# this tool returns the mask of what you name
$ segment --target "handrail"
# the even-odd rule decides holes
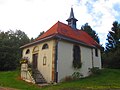
[[[21,79],[22,77],[24,81],[25,79],[25,81],[35,83],[34,77],[33,79],[31,72],[30,74],[30,72],[28,68],[28,64],[25,64],[25,62],[22,68],[21,66]]]
[[[29,70],[27,71],[29,72],[27,72],[30,78],[30,81],[33,83],[35,83],[35,81],[31,74]]]

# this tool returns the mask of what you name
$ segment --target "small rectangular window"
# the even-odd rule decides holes
[[[98,49],[95,49],[95,56],[98,57]]]
[[[43,65],[46,65],[47,59],[45,55],[43,58]]]

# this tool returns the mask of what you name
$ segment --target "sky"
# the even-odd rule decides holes
[[[101,44],[105,45],[106,40],[108,32],[109,31],[111,30],[112,25],[114,21],[120,21],[120,0],[0,0],[0,30],[3,31],[13,30],[14,32],[17,28],[17,30],[21,30],[26,33],[29,37],[30,38],[36,38],[39,34],[40,32],[45,31],[46,31],[58,21],[62,22],[66,24],[67,24],[66,20],[67,20],[70,14],[71,7],[73,7],[75,19],[76,17],[78,20],[77,24],[77,28],[80,29],[83,24],[87,23],[91,26],[93,30],[95,30],[98,35],[100,39]]]

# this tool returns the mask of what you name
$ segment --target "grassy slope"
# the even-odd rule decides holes
[[[0,86],[8,87],[17,88],[23,90],[80,90],[78,89],[82,88],[82,90],[87,89],[103,89],[101,90],[111,88],[115,89],[113,88],[120,88],[120,70],[110,69],[104,69],[100,75],[93,76],[86,78],[75,81],[60,83],[58,85],[50,86],[45,87],[41,88],[32,84],[29,84],[19,79],[18,78],[19,73],[18,71],[6,72],[0,72]]]
[[[19,78],[19,74],[20,75],[18,71],[10,71],[6,72],[0,72],[0,86],[5,87],[10,87],[19,89],[24,90],[38,90],[41,89],[36,86],[32,84],[27,83],[23,81]]]
[[[118,70],[106,69],[101,71],[103,72],[99,75],[93,76],[86,78],[75,81],[62,83],[60,85],[52,87],[48,87],[50,88],[45,90],[56,90],[58,88],[62,88],[62,90],[63,88],[67,88],[65,90],[66,90],[70,89],[68,90],[72,90],[76,89],[74,90],[79,90],[79,88],[80,88],[84,89],[82,88],[91,89],[103,89],[101,90],[111,88],[113,88],[111,89],[118,88],[120,89],[120,70]]]

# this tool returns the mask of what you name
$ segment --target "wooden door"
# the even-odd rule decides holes
[[[34,54],[33,55],[33,60],[32,65],[33,63],[33,69],[37,69],[38,57],[38,53]]]

